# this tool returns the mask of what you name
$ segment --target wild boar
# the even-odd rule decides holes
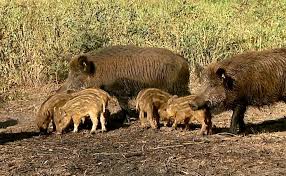
[[[74,91],[71,93],[73,96],[74,97],[87,94],[93,94],[99,97],[103,100],[104,106],[105,107],[109,106],[108,105],[109,100],[111,100],[111,96],[105,91],[101,89],[97,88],[88,88],[86,89],[85,89],[75,92]]]
[[[163,108],[162,106],[159,113],[163,113],[160,111],[165,111],[166,113],[167,114],[162,117],[160,116],[161,120],[168,121],[172,121],[173,123],[172,127],[176,129],[177,128],[177,124],[182,124],[186,125],[186,129],[193,121],[197,121],[202,125],[201,129],[198,134],[200,135],[207,134],[212,134],[212,127],[211,116],[210,112],[206,109],[203,109],[194,111],[190,106],[190,104],[193,100],[195,96],[193,95],[188,95],[190,96],[180,97],[174,96],[168,100],[166,104],[165,104]]]
[[[227,110],[233,110],[230,128],[231,132],[237,134],[245,129],[244,116],[247,106],[258,106],[269,105],[278,101],[286,101],[286,48],[278,48],[261,51],[253,51],[242,53],[216,63],[209,65],[204,71],[204,79],[202,91],[194,100],[191,105],[194,110],[204,108],[208,108],[212,111],[216,111],[218,113]]]
[[[139,111],[139,117],[141,124],[141,125],[144,129],[146,127],[145,120],[145,114],[146,112],[148,122],[150,123],[152,129],[153,128],[154,129],[158,127],[158,117],[154,117],[157,116],[158,116],[158,110],[162,104],[167,102],[167,101],[171,96],[171,94],[156,88],[146,88],[148,89],[144,89],[139,92],[136,98],[136,110]]]
[[[163,48],[158,48],[130,46],[113,46],[102,49],[98,51],[78,55],[71,59],[69,66],[69,74],[67,79],[63,85],[58,91],[59,93],[68,89],[73,89],[77,90],[81,88],[94,87],[101,88],[109,93],[109,94],[118,98],[120,105],[124,110],[128,110],[128,102],[131,97],[133,98],[141,89],[152,87],[161,89],[172,94],[184,95],[189,94],[188,86],[189,82],[189,69],[188,62],[183,57]]]
[[[78,132],[78,127],[83,119],[89,116],[92,122],[92,128],[90,132],[91,133],[95,133],[98,125],[98,118],[100,118],[101,128],[102,132],[106,131],[105,120],[106,120],[104,116],[105,109],[104,104],[104,100],[98,96],[92,93],[86,93],[88,94],[79,95],[68,101],[64,106],[57,108],[54,109],[56,115],[56,119],[58,119],[58,123],[56,123],[58,133],[62,133],[65,128],[70,124],[72,119],[74,124],[74,128],[73,132]]]
[[[53,131],[55,131],[54,114],[54,107],[59,107],[63,106],[66,102],[72,98],[72,95],[65,93],[57,93],[53,95],[52,95],[45,100],[41,105],[37,113],[36,118],[36,123],[41,133],[47,133],[48,127],[51,121],[52,121],[53,125]]]

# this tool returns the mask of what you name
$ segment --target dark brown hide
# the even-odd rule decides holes
[[[133,46],[113,46],[98,51],[79,55],[73,58],[70,63],[68,77],[66,81],[59,91],[65,91],[69,89],[77,89],[89,87],[98,87],[103,89],[112,95],[117,96],[121,104],[127,106],[126,97],[133,97],[142,89],[151,87],[158,88],[173,94],[184,95],[188,94],[189,70],[187,61],[182,57],[166,49],[158,48],[144,48]]]
[[[233,110],[231,126],[231,132],[236,133],[246,127],[243,120],[247,105],[257,106],[268,105],[281,100],[285,101],[286,91],[285,87],[286,69],[286,49],[282,48],[279,49],[274,49],[262,51],[258,51],[246,52],[229,58],[217,63],[212,64],[206,68],[205,73],[204,89],[201,94],[197,96],[192,104],[193,109],[198,109],[207,107],[214,111]]]

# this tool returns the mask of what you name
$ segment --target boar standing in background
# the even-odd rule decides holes
[[[147,116],[147,120],[150,124],[152,129],[153,128],[154,129],[158,127],[158,124],[159,118],[157,114],[158,114],[158,110],[163,103],[166,103],[171,96],[170,94],[166,92],[156,88],[146,88],[148,89],[141,90],[138,94],[136,100],[136,110],[139,111],[139,117],[141,124],[141,126],[144,128],[146,126],[145,121],[145,112]]]
[[[144,48],[135,46],[112,46],[97,51],[78,55],[71,60],[69,64],[69,74],[67,79],[63,85],[58,91],[59,92],[65,91],[69,89],[78,90],[82,88],[92,87],[101,88],[118,98],[120,105],[125,112],[128,108],[127,106],[130,98],[135,96],[141,89],[152,87],[159,88],[172,94],[183,95],[189,94],[189,90],[188,86],[189,82],[189,71],[188,62],[183,57],[163,48],[154,48],[148,47]]]
[[[244,116],[247,107],[248,105],[257,106],[269,105],[278,101],[286,101],[286,48],[281,48],[279,49],[273,49],[262,51],[254,51],[242,53],[216,63],[209,65],[204,71],[204,88],[201,94],[196,97],[192,103],[192,108],[195,110],[203,108],[208,108],[212,111],[221,112],[227,110],[233,110],[230,128],[230,131],[235,134],[245,129]]]

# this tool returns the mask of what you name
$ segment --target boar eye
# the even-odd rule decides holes
[[[232,77],[226,76],[223,80],[224,87],[229,90],[233,90],[234,86],[234,79],[230,78]]]

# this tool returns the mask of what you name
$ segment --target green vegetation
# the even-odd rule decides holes
[[[253,0],[246,1],[211,0],[207,1],[187,0],[58,0],[1,0],[0,6],[0,93],[3,93],[14,87],[23,86],[38,86],[52,82],[59,82],[65,79],[67,71],[67,63],[64,58],[81,52],[85,52],[106,46],[118,44],[132,44],[143,46],[164,47],[181,54],[188,58],[191,64],[195,61],[205,64],[222,59],[230,55],[244,51],[285,46],[286,40],[286,0],[263,0],[259,1]]]

